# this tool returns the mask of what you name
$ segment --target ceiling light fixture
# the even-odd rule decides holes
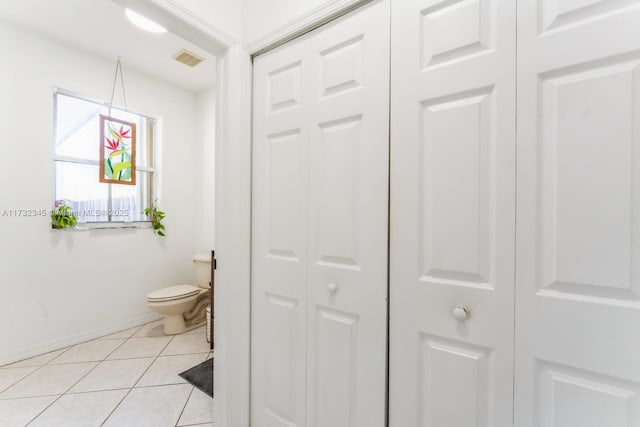
[[[145,17],[136,12],[128,8],[124,10],[128,19],[135,25],[140,28],[150,32],[157,33],[163,33],[167,32],[167,29]]]

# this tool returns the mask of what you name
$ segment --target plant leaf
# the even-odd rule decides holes
[[[111,159],[119,155],[124,154],[126,153],[126,149],[122,149],[124,150],[118,150],[113,152],[109,155],[109,159]]]
[[[117,131],[115,131],[112,127],[110,123],[108,126],[109,131],[114,138],[119,142],[121,138]]]
[[[105,162],[106,167],[105,168],[105,176],[109,179],[113,179],[113,168],[110,159],[106,159]]]
[[[121,171],[127,168],[131,168],[131,162],[121,162],[123,163],[118,163],[113,169],[113,173],[114,177],[116,175]]]
[[[124,180],[127,181],[131,180],[132,170],[132,168],[127,168],[123,170],[121,175],[120,176],[120,180]]]

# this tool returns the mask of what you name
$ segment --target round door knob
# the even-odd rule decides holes
[[[469,309],[463,306],[456,306],[452,311],[453,316],[458,320],[461,321],[466,319],[469,317],[470,313]]]
[[[337,285],[334,283],[329,283],[327,286],[329,293],[334,294],[337,290]]]

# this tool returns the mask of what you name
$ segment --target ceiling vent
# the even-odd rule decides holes
[[[194,67],[200,63],[205,59],[201,57],[192,52],[185,49],[182,49],[172,57],[177,61],[191,67]]]

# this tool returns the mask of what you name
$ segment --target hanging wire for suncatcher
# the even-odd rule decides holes
[[[120,78],[122,89],[123,94],[125,111],[129,112],[128,111],[126,96],[125,86],[124,81],[121,60],[119,56],[118,58],[115,71],[111,97],[109,104],[108,111],[108,115],[111,116],[111,110],[113,102],[116,87],[118,74],[120,74]]]
[[[118,81],[118,73],[120,77],[125,111],[128,113],[128,108],[121,60],[119,56],[116,65],[111,96],[108,106],[108,116],[100,114],[100,141],[99,182],[108,184],[109,213],[111,209],[111,184],[136,185],[136,122],[121,118],[122,114],[117,117],[111,116],[115,92]]]

